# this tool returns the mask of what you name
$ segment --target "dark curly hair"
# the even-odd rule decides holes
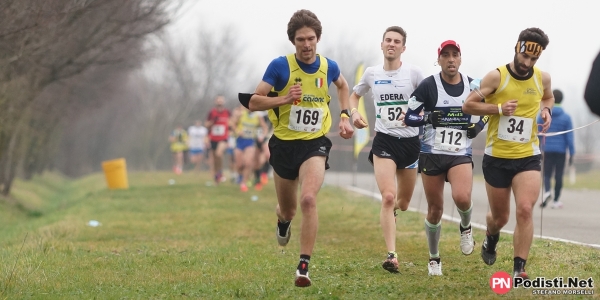
[[[533,28],[528,28],[520,32],[518,40],[521,41],[531,41],[537,43],[545,50],[547,46],[549,43],[549,39],[547,35],[540,28],[532,27]]]
[[[322,27],[321,23],[316,15],[312,12],[306,9],[302,9],[295,12],[290,19],[287,30],[288,38],[293,44],[294,42],[296,31],[304,27],[308,27],[314,30],[318,39],[320,39],[322,31]]]

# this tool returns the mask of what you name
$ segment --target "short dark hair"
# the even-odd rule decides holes
[[[308,27],[314,30],[318,40],[320,39],[322,31],[322,27],[321,23],[316,15],[312,12],[306,9],[302,9],[295,12],[290,19],[287,30],[288,38],[293,44],[294,42],[296,31],[304,27]]]
[[[532,27],[524,30],[520,32],[518,41],[531,41],[537,43],[545,50],[547,46],[549,43],[549,38],[540,28]]]
[[[385,39],[385,35],[389,32],[396,32],[403,36],[403,43],[404,47],[406,44],[406,40],[407,34],[405,30],[399,26],[392,26],[387,28],[382,37],[382,40]]]
[[[563,94],[560,90],[556,89],[552,91],[554,92],[553,93],[555,101],[556,104],[560,104],[562,102],[563,98]]]

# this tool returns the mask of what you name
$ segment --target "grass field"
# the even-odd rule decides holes
[[[428,252],[423,226],[423,215],[405,211],[398,216],[398,248],[401,274],[391,274],[380,267],[386,251],[378,221],[379,203],[371,199],[329,186],[324,187],[319,196],[320,229],[310,269],[313,286],[303,289],[294,287],[293,276],[298,260],[299,214],[292,224],[292,240],[284,250],[275,241],[274,189],[271,183],[262,191],[242,193],[229,182],[217,187],[204,185],[209,176],[194,174],[173,175],[166,173],[129,173],[130,190],[106,191],[103,176],[98,174],[72,181],[51,174],[28,182],[16,182],[12,198],[0,205],[0,299],[350,299],[376,299],[495,298],[518,299],[531,296],[531,289],[514,289],[502,297],[492,293],[488,281],[493,272],[512,270],[512,236],[502,235],[498,248],[499,256],[495,266],[484,265],[477,250],[473,255],[463,256],[460,251],[457,224],[444,222],[440,246],[444,277],[427,277]],[[536,239],[532,247],[527,269],[530,276],[600,278],[600,270],[597,266],[600,255],[598,249]],[[478,247],[485,233],[475,230],[475,237]],[[98,220],[102,226],[92,227],[86,225],[89,220]],[[172,177],[177,181],[173,186],[167,183]],[[257,201],[250,200],[252,195],[259,196]]]

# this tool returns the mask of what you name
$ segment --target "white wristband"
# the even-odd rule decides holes
[[[500,104],[498,104],[498,114],[502,115],[503,114],[502,109],[502,105]]]

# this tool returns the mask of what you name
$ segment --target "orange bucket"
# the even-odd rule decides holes
[[[127,174],[126,166],[126,162],[124,158],[119,158],[121,159],[116,159],[102,162],[102,166],[105,176],[108,188],[111,189],[129,189]]]

